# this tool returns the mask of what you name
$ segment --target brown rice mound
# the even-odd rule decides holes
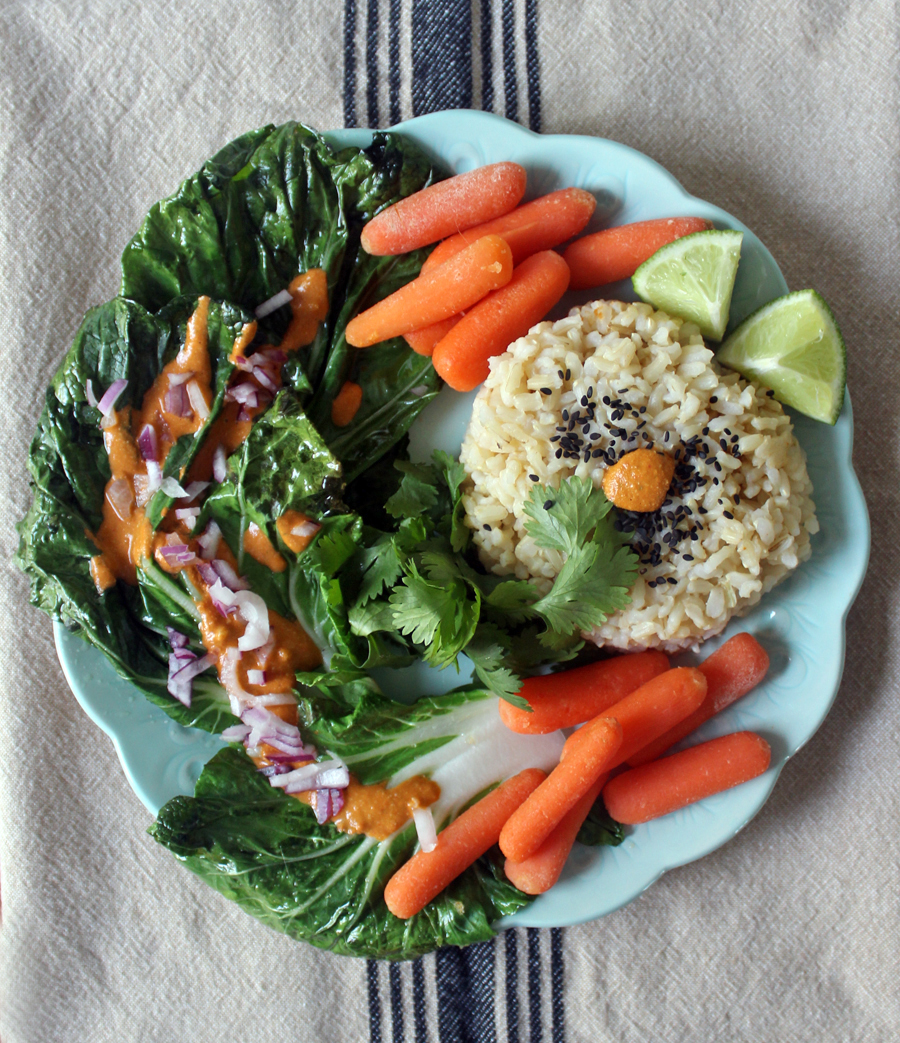
[[[460,457],[469,475],[463,501],[481,561],[493,573],[532,580],[545,593],[564,562],[559,552],[538,547],[525,531],[523,506],[535,481],[553,488],[570,476],[589,477],[599,488],[606,467],[631,448],[654,448],[673,454],[679,464],[666,504],[651,516],[619,515],[626,531],[637,525],[631,540],[641,559],[640,574],[631,591],[631,603],[588,635],[596,643],[627,650],[657,646],[673,653],[719,633],[733,615],[746,611],[810,555],[810,538],[818,529],[804,454],[793,434],[791,420],[770,394],[718,365],[695,326],[640,304],[600,300],[573,311],[564,320],[540,323],[492,361],[490,374],[477,397]]]

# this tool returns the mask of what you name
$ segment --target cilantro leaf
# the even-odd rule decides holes
[[[450,530],[449,537],[453,552],[462,553],[467,547],[471,537],[471,531],[465,522],[465,512],[462,501],[462,486],[466,478],[466,472],[464,466],[445,452],[438,450],[433,455],[435,468],[448,489],[451,503],[449,515],[450,519]]]
[[[487,624],[480,624],[472,639],[465,649],[465,653],[472,662],[475,674],[482,683],[497,695],[519,708],[531,711],[531,706],[519,693],[522,686],[522,680],[510,667],[508,660],[508,642],[505,634],[497,627]]]
[[[405,461],[395,461],[395,467],[403,472],[403,476],[400,487],[396,493],[389,498],[385,504],[385,510],[393,517],[398,519],[415,517],[426,513],[438,503],[439,491],[435,483],[434,469],[425,464],[416,464]]]
[[[468,586],[459,579],[443,586],[431,583],[420,574],[414,563],[409,562],[404,580],[395,588],[390,597],[395,627],[418,645],[425,647],[424,658],[433,665],[441,667],[451,664],[472,638],[480,613],[480,595],[476,589],[474,600],[468,600]]]
[[[534,616],[533,604],[540,598],[537,589],[529,581],[515,580],[508,580],[498,583],[484,599],[485,612],[493,619],[516,624],[524,622]]]
[[[360,551],[359,559],[364,572],[356,602],[356,606],[362,606],[382,593],[385,588],[390,588],[399,580],[404,570],[392,534],[381,534],[372,545]]]
[[[548,594],[535,604],[534,608],[554,631],[562,634],[589,630],[606,619],[612,613],[630,603],[629,591],[637,572],[637,557],[627,546],[621,546],[610,554],[609,540],[590,543],[570,554]]]
[[[555,489],[540,485],[532,486],[529,496],[529,501],[524,504],[524,511],[530,518],[525,524],[525,529],[539,547],[557,550],[567,555],[572,555],[587,541],[599,522],[606,516],[611,506],[602,489],[595,489],[590,479],[583,479],[572,476]]]
[[[390,631],[394,630],[393,607],[388,601],[370,601],[366,603],[358,602],[349,610],[348,619],[353,633],[365,637],[379,631]]]

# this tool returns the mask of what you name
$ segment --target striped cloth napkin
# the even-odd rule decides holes
[[[715,0],[552,3],[548,0],[245,0],[236,5],[217,0],[9,0],[0,7],[0,335],[3,439],[0,445],[0,542],[9,562],[18,541],[13,526],[29,504],[24,462],[47,382],[86,309],[115,295],[120,251],[148,208],[226,142],[252,127],[298,118],[317,128],[384,126],[435,110],[469,107],[494,111],[538,132],[591,134],[624,142],[664,164],[693,193],[737,215],[771,248],[792,287],[815,286],[830,301],[849,339],[851,387],[858,417],[856,460],[877,534],[869,576],[848,622],[847,676],[833,711],[809,745],[792,759],[763,811],[735,840],[700,862],[668,873],[639,899],[599,922],[552,930],[514,929],[487,943],[399,964],[334,957],[271,932],[189,874],[145,834],[151,819],[127,786],[111,744],[76,705],[58,667],[48,621],[27,603],[26,583],[11,565],[0,573],[0,1038],[3,1043],[229,1043],[286,1038],[304,1043],[662,1043],[888,1041],[900,1038],[896,961],[900,786],[896,765],[896,671],[900,663],[898,576],[896,278],[900,265],[896,4],[759,1],[732,9]]]

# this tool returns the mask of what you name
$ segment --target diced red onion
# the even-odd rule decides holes
[[[225,399],[229,401],[233,401],[237,402],[243,406],[253,408],[257,407],[259,403],[259,391],[253,384],[248,381],[244,381],[229,388],[226,392]]]
[[[228,588],[222,583],[221,579],[217,576],[216,580],[209,588],[208,592],[214,606],[222,615],[227,617],[231,612],[236,610],[235,597],[235,593]],[[206,576],[206,570],[201,566],[201,575],[205,582],[207,581]],[[234,649],[238,656],[240,655],[237,649]]]
[[[420,398],[427,393],[428,389],[427,385],[418,385],[411,389],[413,394]]]
[[[224,447],[221,444],[217,446],[213,456],[212,469],[214,479],[221,484],[226,480],[227,474],[227,459]]]
[[[97,404],[99,411],[105,416],[111,413],[116,401],[128,383],[126,379],[121,378],[114,381],[103,395]]]
[[[250,732],[250,726],[243,724],[239,724],[228,727],[221,734],[221,738],[226,741],[243,741]]]
[[[168,639],[173,650],[187,648],[189,644],[189,640],[187,636],[182,634],[170,626],[166,627]]]
[[[195,553],[186,545],[180,544],[181,545],[165,546],[160,548],[160,554],[164,559],[167,565],[174,567],[182,567],[193,564],[199,561]]]
[[[296,702],[295,698],[289,693],[282,693],[275,692],[258,695],[254,697],[254,706],[264,707],[278,705],[288,705]]]
[[[212,559],[211,565],[221,579],[230,590],[235,591],[249,590],[250,584],[248,580],[239,576],[229,563],[221,559]]]
[[[247,677],[248,683],[258,686],[266,685],[266,675],[264,670],[247,670]]]
[[[299,537],[312,537],[321,527],[321,525],[310,520],[307,520],[291,528],[292,535]]]
[[[221,530],[214,521],[210,521],[207,526],[205,531],[196,539],[201,548],[201,557],[208,561],[215,557],[221,537]]]
[[[349,772],[347,766],[341,762],[337,762],[337,766],[321,771],[317,777],[317,781],[319,788],[326,788],[345,787],[349,785]]]
[[[193,481],[184,488],[184,495],[183,499],[193,500],[209,487],[211,483],[199,481]]]
[[[426,852],[430,852],[434,850],[437,844],[437,835],[431,808],[415,808],[412,813],[421,849]]]
[[[265,368],[260,366],[254,370],[254,377],[263,387],[274,395],[278,390],[278,385]]]
[[[196,380],[192,380],[187,386],[187,391],[190,403],[194,411],[202,422],[206,420],[210,417],[210,410],[207,404],[200,387]]]
[[[137,443],[142,459],[147,460],[157,461],[159,456],[159,451],[157,434],[155,428],[150,424],[145,424],[142,428],[137,439]]]
[[[89,406],[96,408],[98,405],[98,401],[94,393],[92,385],[92,380],[88,378],[85,384],[85,396]]]
[[[260,774],[267,777],[286,774],[292,770],[288,764],[280,763],[271,763],[258,769]]]
[[[200,507],[193,508],[183,508],[175,510],[175,515],[176,519],[183,522],[188,530],[192,531],[195,525],[200,512]]]
[[[344,796],[342,790],[335,788],[317,789],[314,799],[316,816],[318,824],[324,824],[328,819],[333,817],[341,811],[344,805]]]
[[[239,612],[246,622],[244,634],[238,639],[238,648],[242,651],[249,651],[262,647],[269,638],[270,628],[267,605],[261,596],[249,590],[239,590],[235,596]]]
[[[268,299],[255,309],[255,314],[258,319],[262,319],[292,301],[292,296],[289,290],[283,289]]]
[[[170,373],[168,377],[168,385],[170,389],[185,384],[194,377],[194,372],[192,371],[181,373]]]
[[[177,385],[168,389],[165,394],[163,402],[163,407],[164,411],[172,415],[185,418],[191,416],[192,412],[189,399],[185,389],[183,385]]]
[[[245,724],[252,725],[252,721],[243,721],[243,714],[247,706],[253,699],[252,693],[246,691],[242,686],[239,679],[237,666],[242,654],[234,647],[228,647],[225,651],[219,664],[220,679],[228,694],[232,711],[235,715],[240,717]],[[246,745],[257,745],[257,743],[244,740]],[[220,608],[223,614],[227,614],[227,609]]]
[[[214,657],[209,654],[199,658],[187,648],[179,644],[176,648],[173,644],[173,650],[169,657],[168,670],[167,691],[186,706],[191,706],[193,679],[215,663]],[[172,631],[179,640],[184,636]]]
[[[304,792],[312,789],[331,788],[344,788],[349,785],[349,772],[346,765],[342,761],[334,759],[302,766],[288,775],[280,777],[273,785],[285,788],[288,793]]]
[[[184,489],[174,477],[168,477],[161,481],[159,488],[164,494],[174,499],[185,499],[187,495]]]
[[[124,521],[130,519],[135,503],[135,496],[130,482],[124,478],[117,478],[110,483],[106,491],[107,496],[117,516]]]

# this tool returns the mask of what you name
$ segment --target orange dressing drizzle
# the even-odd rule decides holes
[[[287,567],[287,563],[283,557],[277,550],[265,532],[256,523],[251,522],[245,531],[243,537],[243,549],[256,560],[273,571],[279,573],[284,571]]]
[[[311,520],[304,513],[289,509],[284,512],[276,521],[276,528],[281,539],[287,548],[296,554],[301,553],[309,544],[315,535],[318,525],[314,528],[309,524]],[[297,533],[293,530],[303,527],[312,530],[301,534]]]
[[[289,352],[308,345],[315,339],[319,325],[328,315],[328,295],[327,276],[324,270],[316,268],[300,274],[294,278],[288,287],[292,297],[291,303],[292,317],[280,346],[282,350]]]

